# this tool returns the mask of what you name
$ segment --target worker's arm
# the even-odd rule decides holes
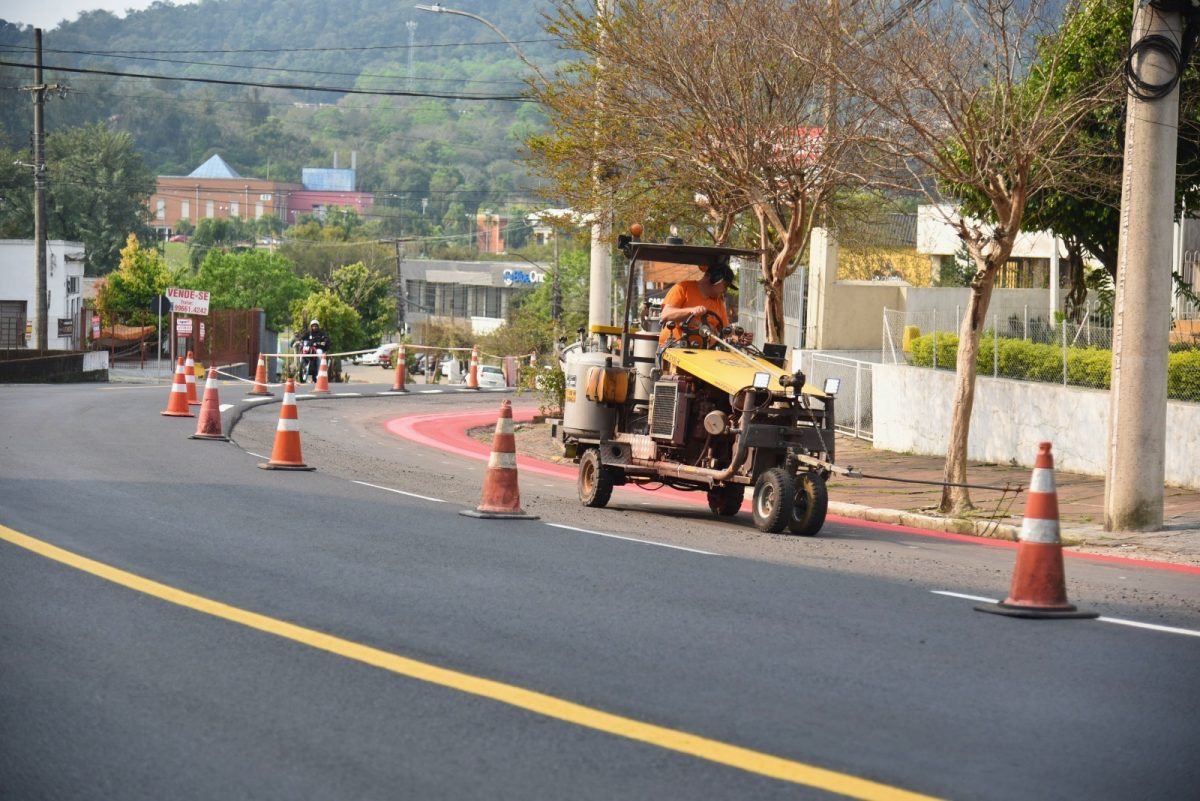
[[[670,322],[680,322],[694,315],[701,318],[709,309],[702,305],[679,307],[681,306],[664,305],[660,316],[660,320],[663,324]]]

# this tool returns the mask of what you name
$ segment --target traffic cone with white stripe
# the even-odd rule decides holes
[[[222,432],[219,396],[219,384],[215,368],[210,368],[205,384],[204,394],[195,434],[191,435],[190,439],[198,439],[230,441]]]
[[[264,396],[274,396],[267,388],[266,362],[265,356],[260,353],[257,364],[253,388],[247,395]]]
[[[318,374],[313,391],[314,394],[331,394],[328,376],[328,367],[325,354],[321,354],[319,366]]]
[[[407,392],[405,384],[406,380],[406,353],[404,343],[400,343],[395,353],[395,357],[396,361],[394,383],[391,391],[396,392]]]
[[[517,474],[514,427],[510,400],[505,399],[501,404],[492,444],[492,449],[484,479],[481,502],[475,510],[462,510],[459,514],[480,518],[538,519],[537,515],[526,514],[521,508]]]
[[[315,470],[303,462],[301,447],[294,379],[287,379],[271,457],[267,463],[260,463],[257,467],[270,470]]]
[[[467,382],[467,388],[472,389],[479,389],[478,377],[479,365],[479,354],[477,346],[473,346],[471,353]]]
[[[1099,614],[1078,609],[1067,601],[1056,489],[1050,443],[1042,442],[1039,447],[1031,480],[1025,513],[1020,531],[1016,564],[1008,597],[1000,603],[976,606],[979,611],[1017,617],[1036,618],[1095,618]]]
[[[195,363],[193,355],[193,351],[188,351],[184,364],[187,399],[189,405],[200,405],[197,393],[195,369]]]
[[[161,414],[167,416],[194,417],[195,415],[188,407],[186,380],[184,374],[184,357],[178,357],[177,363],[167,407]]]

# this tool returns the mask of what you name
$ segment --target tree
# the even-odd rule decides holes
[[[211,254],[224,252],[247,238],[246,223],[238,218],[219,218],[207,217],[200,220],[188,242],[189,261],[193,269],[198,269],[199,265]]]
[[[380,343],[387,332],[395,332],[396,312],[396,299],[393,293],[393,278],[389,275],[367,268],[361,261],[335,270],[331,278],[331,288],[339,298],[359,314],[360,328],[353,340],[345,343],[346,348],[355,349],[364,348]]]
[[[133,311],[141,312],[148,318],[150,302],[162,295],[170,283],[171,276],[163,257],[157,250],[142,248],[136,234],[129,234],[125,246],[120,252],[120,261],[117,270],[109,274],[98,288],[96,300],[98,309],[110,320],[115,319],[113,315]]]
[[[973,507],[965,484],[967,446],[975,389],[976,357],[997,270],[1008,261],[1029,200],[1037,192],[1067,186],[1089,158],[1075,132],[1106,96],[1102,85],[1086,81],[1068,91],[1057,91],[1055,78],[1076,34],[1046,14],[1048,6],[1063,5],[1045,0],[1029,0],[1018,7],[1009,0],[965,0],[947,9],[938,3],[892,18],[891,27],[878,26],[892,8],[886,0],[865,0],[844,11],[837,20],[843,43],[827,62],[838,81],[882,111],[887,123],[876,132],[877,176],[893,172],[892,186],[919,187],[940,200],[929,184],[932,177],[945,190],[961,194],[971,190],[988,201],[981,223],[959,215],[951,220],[974,265],[970,297],[960,328],[956,378],[941,511],[961,513]]]
[[[149,199],[155,188],[155,179],[133,147],[132,137],[125,133],[111,131],[102,122],[48,135],[46,141],[47,184],[46,203],[47,237],[82,242],[85,247],[85,270],[92,275],[102,274],[116,268],[129,233],[136,234],[143,241],[153,241],[154,235],[147,221]],[[29,162],[32,158],[28,151],[14,152],[3,153],[5,165],[0,173],[4,201],[0,206],[0,229],[8,236],[28,238],[33,237],[33,180],[29,170],[12,165],[13,161]]]
[[[314,279],[297,277],[290,261],[285,257],[262,250],[251,250],[239,253],[210,250],[201,264],[197,274],[189,283],[211,292],[210,303],[216,309],[239,309],[260,308],[264,309],[267,328],[278,331],[288,324],[292,301],[305,298],[321,288]]]
[[[334,352],[356,349],[359,339],[361,321],[358,312],[343,301],[332,290],[326,289],[309,295],[307,298],[294,300],[291,305],[291,314],[294,331],[301,332],[307,329],[309,321],[313,319],[319,320],[322,328],[329,334]]]
[[[849,166],[872,112],[867,107],[838,113],[822,65],[789,52],[796,42],[820,52],[831,35],[816,23],[828,9],[828,0],[763,0],[749,4],[720,0],[685,3],[616,0],[602,20],[592,16],[590,2],[562,0],[549,30],[588,58],[534,91],[548,108],[552,131],[530,140],[535,170],[553,182],[556,190],[581,208],[603,208],[609,204],[660,231],[672,222],[685,222],[717,243],[748,244],[761,249],[761,279],[766,290],[767,339],[777,342],[783,337],[783,282],[796,269],[817,216],[839,190],[860,180]],[[748,214],[752,221],[744,232],[737,229],[739,217]]]

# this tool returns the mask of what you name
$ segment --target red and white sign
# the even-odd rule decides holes
[[[99,314],[95,315],[92,315],[91,319],[92,339],[94,340],[99,338],[100,332],[100,326],[101,320]]]
[[[207,316],[209,312],[209,305],[210,293],[206,291],[176,288],[166,288],[166,294],[172,305],[172,311],[178,314],[187,314]]]
[[[205,324],[202,320],[199,324],[199,341],[202,342],[205,340],[205,335],[206,331]]]
[[[193,322],[191,318],[185,317],[176,318],[176,332],[178,336],[191,336],[193,331]]]

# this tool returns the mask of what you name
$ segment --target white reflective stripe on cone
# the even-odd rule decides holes
[[[285,418],[281,418],[278,420],[277,431],[284,432],[298,432],[299,430],[298,420]]]
[[[1024,518],[1019,535],[1020,541],[1048,544],[1056,544],[1060,542],[1059,527],[1059,521],[1034,518]]]
[[[1030,492],[1053,493],[1056,491],[1054,475],[1053,469],[1043,468],[1034,468],[1032,475],[1029,490]]]
[[[512,434],[515,432],[513,419],[510,417],[499,417],[497,422],[496,434]]]
[[[490,453],[488,468],[517,469],[516,457],[516,453],[496,452]]]

